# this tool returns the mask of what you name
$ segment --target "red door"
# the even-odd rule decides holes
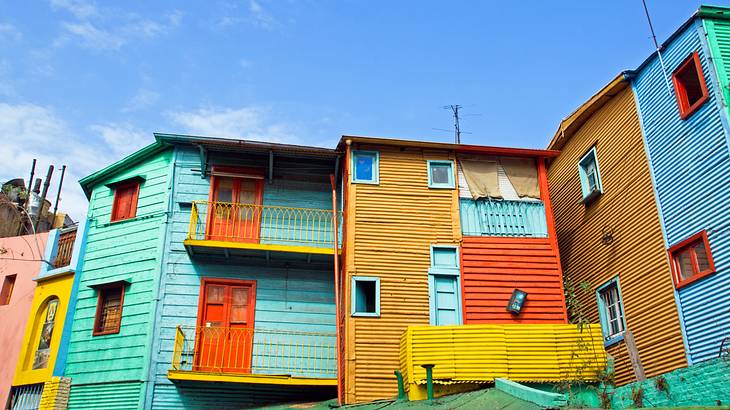
[[[212,182],[211,203],[209,211],[208,239],[243,242],[258,242],[260,230],[263,179],[249,178],[242,176],[214,176]]]
[[[198,332],[194,370],[198,371],[240,373],[250,373],[253,341],[255,302],[255,282],[251,281],[229,280],[214,280],[204,279],[201,285],[201,298],[198,319]]]

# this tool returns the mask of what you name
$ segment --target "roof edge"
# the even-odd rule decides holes
[[[343,135],[338,144],[338,148],[345,144],[347,140],[358,143],[377,145],[388,145],[404,147],[433,148],[432,149],[452,150],[461,153],[479,154],[488,155],[497,155],[527,157],[546,157],[550,158],[559,156],[559,151],[538,149],[503,147],[435,142],[378,137],[369,136]]]
[[[565,144],[596,112],[621,91],[628,87],[630,75],[628,71],[623,71],[569,115],[561,121],[553,137],[548,145],[547,149],[552,150],[561,150]]]
[[[88,199],[90,199],[92,188],[101,180],[109,177],[118,172],[123,168],[136,163],[167,148],[167,144],[157,139],[155,142],[142,148],[131,154],[79,180],[79,183]]]

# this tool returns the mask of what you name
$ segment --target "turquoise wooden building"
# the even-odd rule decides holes
[[[334,204],[339,201],[334,176],[340,163],[335,150],[156,133],[156,143],[80,181],[90,198],[88,243],[65,375],[72,379],[70,408],[238,408],[294,399],[320,399],[336,397],[337,378],[334,274],[335,232]]]
[[[645,146],[650,165],[663,233],[670,262],[688,362],[690,364],[717,357],[722,346],[730,346],[730,189],[730,120],[728,108],[730,100],[730,8],[703,6],[662,45],[660,57],[656,52],[632,73],[632,84],[640,117]]]

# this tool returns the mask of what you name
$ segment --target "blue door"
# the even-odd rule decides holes
[[[460,304],[458,288],[458,277],[449,275],[433,275],[433,286],[432,295],[434,311],[432,313],[434,319],[433,324],[438,325],[456,325],[460,324]]]

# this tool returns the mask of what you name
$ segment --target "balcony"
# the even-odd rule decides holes
[[[202,327],[180,325],[176,329],[171,366],[167,376],[173,381],[201,381],[280,385],[336,386],[336,366],[335,333],[323,333],[282,330],[223,327]]]
[[[314,255],[333,255],[334,228],[333,211],[329,209],[299,208],[276,206],[204,201],[193,201],[188,234],[183,244],[192,252],[209,251],[221,248],[228,257],[230,249],[277,252],[290,252]],[[341,213],[337,215],[341,221]]]
[[[77,231],[75,228],[66,232],[62,232],[59,237],[57,253],[55,258],[53,261],[53,268],[59,268],[67,266],[71,263],[73,248],[76,236]]]
[[[546,215],[544,205],[541,201],[487,200],[483,199],[475,200],[461,198],[460,203],[460,208],[462,232],[464,236],[493,236],[516,237],[548,237]]]

